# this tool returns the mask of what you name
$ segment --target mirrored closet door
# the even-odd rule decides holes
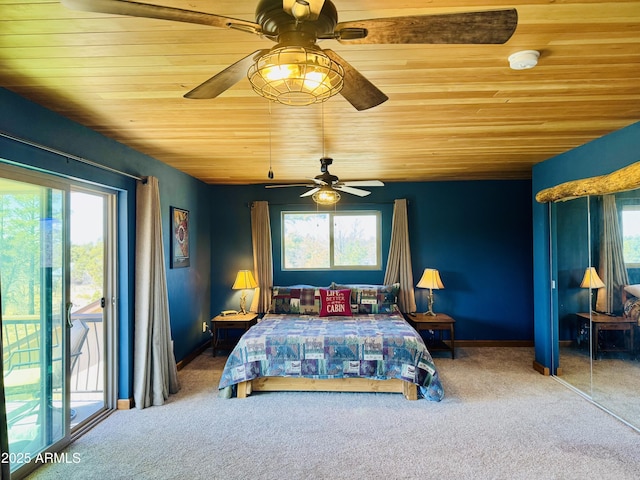
[[[552,205],[553,219],[552,225],[555,229],[555,240],[553,244],[555,264],[555,279],[557,296],[556,307],[556,323],[553,330],[558,338],[559,368],[557,372],[560,378],[582,392],[590,396],[592,383],[590,329],[590,310],[589,305],[592,299],[593,290],[580,288],[585,271],[590,267],[589,216],[589,197],[583,197]]]
[[[554,334],[557,341],[558,363],[557,377],[610,412],[636,428],[640,428],[640,356],[638,345],[640,338],[640,235],[640,190],[607,195],[576,198],[551,205],[552,250],[554,287]]]

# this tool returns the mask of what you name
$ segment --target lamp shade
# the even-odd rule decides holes
[[[422,276],[416,286],[419,288],[438,289],[443,289],[444,287],[437,269],[426,268],[424,271]]]
[[[235,281],[232,287],[235,290],[257,288],[257,283],[254,278],[252,272],[249,270],[240,270],[237,274]]]
[[[605,285],[598,275],[594,267],[588,267],[585,271],[584,276],[580,285],[581,288],[588,288],[597,289],[605,287]]]

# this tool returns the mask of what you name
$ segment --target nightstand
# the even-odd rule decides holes
[[[423,330],[433,331],[435,336],[435,332],[438,331],[438,337],[431,342],[427,342],[427,346],[430,351],[436,351],[441,350],[450,351],[453,360],[455,353],[455,330],[454,332],[455,321],[448,314],[438,313],[434,315],[429,315],[425,313],[411,313],[406,316],[408,320],[419,333]],[[449,330],[450,338],[450,345],[445,342],[442,337],[442,332]]]
[[[219,315],[211,319],[213,339],[212,340],[213,356],[216,356],[216,351],[220,348],[225,348],[231,350],[236,345],[230,340],[228,330],[233,329],[239,329],[246,331],[257,322],[258,314],[254,312],[249,312],[245,314],[240,313],[227,315]]]
[[[591,321],[592,328],[591,332],[592,352],[593,359],[597,359],[599,352],[628,352],[633,355],[634,347],[634,329],[635,321],[625,317],[604,314],[593,312],[591,314],[587,313],[577,313],[577,316],[584,321]],[[623,345],[616,345],[615,342],[607,342],[605,331],[617,331],[621,332]]]

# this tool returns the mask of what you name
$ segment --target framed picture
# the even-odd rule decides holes
[[[170,255],[171,259],[170,264],[170,268],[181,268],[190,266],[189,239],[189,211],[175,207],[170,207],[171,223],[171,230]]]

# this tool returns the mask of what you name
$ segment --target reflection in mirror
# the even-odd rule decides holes
[[[640,294],[633,286],[640,282],[640,216],[640,191],[630,191],[600,197],[600,209],[591,212],[591,221],[599,226],[598,236],[592,236],[592,243],[597,247],[595,261],[606,287],[598,290],[596,307],[597,315],[592,316],[596,350],[593,355],[592,397],[595,401],[631,424],[640,427],[640,362],[636,359],[637,351],[636,340],[640,310],[640,301],[634,293]]]
[[[591,397],[591,365],[590,320],[589,314],[592,290],[580,287],[585,271],[590,265],[589,236],[590,232],[589,217],[589,197],[582,197],[553,205],[553,223],[555,227],[555,235],[554,252],[557,289],[557,337],[559,341],[559,369],[558,374],[563,380]]]
[[[640,190],[602,196],[578,198],[552,206],[554,269],[557,282],[557,336],[559,348],[559,377],[626,422],[640,429],[640,362],[638,358],[640,333]],[[593,276],[589,276],[589,267],[593,267]]]

